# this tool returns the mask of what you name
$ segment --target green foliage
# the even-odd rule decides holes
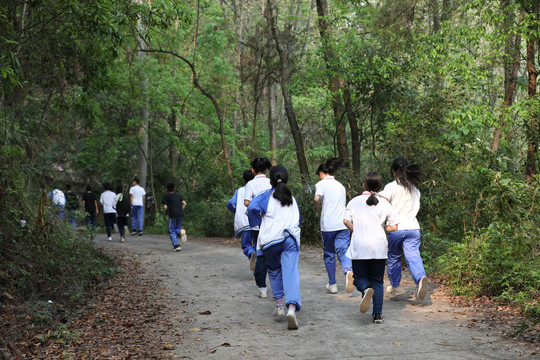
[[[538,196],[540,191],[540,183],[537,179],[528,183],[521,180],[492,173],[493,181],[484,188],[476,198],[476,211],[471,216],[479,226],[471,230],[462,242],[449,245],[448,252],[437,260],[441,271],[447,275],[447,281],[453,285],[453,289],[456,293],[477,296],[485,295],[520,306],[526,313],[536,317],[540,316],[540,305],[530,299],[537,299],[540,294],[540,264],[538,260],[540,243],[538,229],[540,221]]]

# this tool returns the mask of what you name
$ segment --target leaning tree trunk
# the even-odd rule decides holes
[[[530,178],[534,177],[536,173],[537,167],[538,139],[538,133],[539,129],[538,122],[538,113],[534,110],[535,106],[531,105],[529,116],[526,126],[527,149],[526,166],[526,176]],[[537,34],[537,26],[532,24],[529,28],[529,36],[527,39],[527,66],[529,78],[528,96],[533,105],[536,97],[537,78],[538,74],[535,64],[535,39],[532,34]],[[538,4],[534,8],[535,19],[538,19]]]
[[[294,139],[298,163],[300,171],[303,181],[307,183],[309,180],[309,171],[305,154],[302,135],[293,108],[292,96],[288,88],[290,84],[291,71],[290,67],[289,56],[290,54],[285,53],[280,38],[279,30],[277,26],[276,12],[274,0],[269,0],[267,4],[268,12],[268,19],[271,29],[272,36],[274,40],[279,57],[280,81],[281,89],[284,102],[285,111],[293,138]]]

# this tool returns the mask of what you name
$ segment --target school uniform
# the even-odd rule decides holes
[[[352,271],[351,260],[345,255],[350,242],[350,232],[343,223],[345,213],[346,197],[346,191],[342,184],[337,181],[333,176],[327,176],[316,184],[316,190],[315,195],[321,196],[319,202],[322,208],[321,212],[320,223],[324,254],[323,257],[329,280],[330,285],[336,284],[336,253],[340,261],[345,275],[348,271]]]
[[[104,220],[106,228],[107,236],[111,238],[111,230],[116,222],[116,211],[114,207],[116,206],[116,202],[117,198],[115,193],[109,190],[107,190],[101,194],[100,198],[100,202],[103,206],[104,212]]]
[[[227,203],[227,207],[231,212],[235,214],[234,219],[234,223],[235,237],[241,236],[241,246],[244,254],[250,259],[251,253],[256,252],[255,245],[252,240],[252,234],[250,230],[251,229],[248,218],[246,214],[246,207],[244,203],[245,186],[237,189],[234,195]]]
[[[363,194],[352,199],[347,205],[344,219],[353,223],[353,230],[349,247],[346,254],[352,261],[354,277],[353,283],[357,289],[363,293],[368,288],[374,289],[373,298],[373,315],[382,313],[382,305],[384,293],[383,284],[385,263],[387,258],[388,245],[386,233],[383,227],[385,224],[394,225],[399,222],[399,217],[389,202],[384,199],[380,198],[377,205],[367,205],[366,202],[372,193],[364,192]]]
[[[259,174],[247,183],[245,187],[244,200],[252,201],[257,195],[271,188],[270,180],[263,174]],[[256,283],[259,288],[264,289],[268,286],[266,285],[267,267],[266,257],[263,251],[259,250],[255,247],[257,255],[256,263],[254,273]],[[251,226],[251,240],[253,244],[257,244],[259,233],[259,226]]]
[[[420,231],[420,226],[416,216],[420,208],[420,192],[415,186],[410,192],[396,181],[393,181],[385,186],[379,195],[388,199],[400,217],[400,222],[397,230],[388,234],[388,261],[387,272],[391,286],[396,287],[400,286],[401,276],[401,257],[404,255],[410,273],[417,285],[422,277],[426,276],[419,248],[421,236]]]
[[[273,197],[274,188],[261,193],[251,200],[247,210],[249,222],[252,227],[260,226],[260,231],[257,243],[257,250],[263,252],[267,260],[268,272],[272,288],[274,300],[285,298],[285,305],[295,304],[297,312],[301,309],[298,264],[298,260],[300,241],[300,212],[295,198],[290,206],[282,206],[280,202]]]

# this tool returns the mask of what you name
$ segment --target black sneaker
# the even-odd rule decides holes
[[[181,251],[181,247],[180,245],[176,245],[175,247],[174,245],[173,251],[176,252]]]
[[[374,315],[373,316],[373,322],[377,324],[382,324],[384,320],[382,314],[376,314]]]
[[[143,232],[141,231],[139,231],[138,235],[141,236],[143,235]]]

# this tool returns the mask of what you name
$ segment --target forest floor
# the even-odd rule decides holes
[[[449,295],[441,285],[431,281],[428,296],[422,301],[415,299],[415,285],[405,270],[400,294],[385,294],[383,309],[385,320],[381,325],[371,323],[371,310],[364,314],[359,313],[360,296],[356,290],[351,295],[344,292],[344,277],[338,276],[338,295],[326,293],[327,277],[320,248],[302,245],[299,263],[302,304],[302,311],[298,313],[299,330],[287,330],[285,318],[271,316],[275,305],[270,292],[267,299],[257,298],[258,291],[250,271],[247,258],[242,254],[238,240],[218,238],[190,238],[180,252],[173,252],[167,235],[128,236],[125,243],[107,241],[102,234],[95,240],[118,255],[126,273],[112,280],[97,299],[68,327],[74,341],[59,341],[37,342],[29,358],[54,359],[339,359],[373,358],[384,359],[416,359],[420,358],[451,359],[540,359],[540,345],[538,341],[538,327],[524,331],[518,341],[506,335],[515,331],[521,320],[512,309],[499,307],[485,299],[471,303]],[[26,354],[15,354],[17,358],[27,358]]]

